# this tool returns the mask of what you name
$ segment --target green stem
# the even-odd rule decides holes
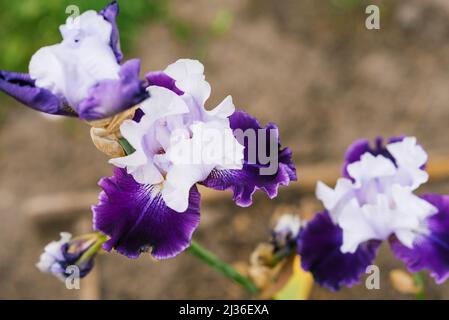
[[[258,289],[251,280],[244,276],[239,273],[235,268],[228,264],[224,262],[214,254],[203,247],[196,242],[192,240],[190,247],[186,251],[198,258],[207,264],[214,269],[218,271],[227,277],[239,284],[252,294],[258,293]]]
[[[101,247],[108,239],[109,238],[105,235],[101,234],[98,235],[98,240],[87,250],[83,253],[81,257],[76,262],[77,265],[80,265],[92,257],[99,251]]]
[[[424,279],[424,273],[422,272],[418,272],[413,274],[413,278],[415,282],[415,283],[420,290],[415,296],[416,300],[426,300],[425,290]]]

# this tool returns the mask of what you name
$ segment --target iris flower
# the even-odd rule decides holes
[[[449,196],[434,194],[418,196],[413,192],[429,179],[425,168],[428,156],[413,136],[404,138],[393,138],[384,146],[381,138],[377,139],[375,147],[371,147],[368,140],[356,141],[347,151],[343,168],[343,177],[338,180],[334,190],[321,183],[317,184],[316,197],[321,200],[326,210],[317,214],[306,226],[298,238],[297,246],[305,270],[312,272],[317,282],[332,289],[339,289],[341,285],[350,286],[358,282],[368,266],[373,263],[378,249],[382,241],[387,240],[397,258],[402,259],[412,273],[428,268],[438,284],[449,278],[449,237],[447,231],[449,227]]]
[[[111,239],[102,246],[107,250],[114,248],[120,253],[132,258],[138,257],[140,253],[151,249],[152,256],[159,260],[174,257],[189,246],[192,235],[200,222],[200,196],[196,184],[219,190],[231,189],[236,204],[243,206],[251,206],[253,193],[259,188],[271,198],[276,197],[279,185],[288,185],[290,181],[296,179],[296,171],[292,162],[290,150],[281,148],[277,126],[270,123],[264,129],[256,119],[244,112],[236,111],[231,97],[226,97],[215,109],[207,110],[205,104],[211,93],[211,87],[205,79],[203,65],[195,60],[181,59],[167,67],[164,71],[147,74],[150,97],[141,103],[133,120],[125,120],[121,126],[121,134],[135,151],[124,157],[111,159],[111,163],[115,165],[114,176],[102,179],[99,184],[103,188],[98,205],[93,207],[95,229],[107,234]],[[270,163],[264,160],[271,152]],[[275,170],[269,170],[275,163]]]
[[[130,60],[121,65],[123,56],[120,47],[120,40],[116,20],[119,10],[118,4],[114,1],[98,13],[91,10],[86,12],[75,18],[69,17],[64,25],[59,28],[63,39],[60,43],[39,49],[32,57],[29,66],[29,73],[19,73],[0,70],[0,89],[22,103],[33,109],[49,114],[69,116],[76,116],[82,119],[91,120],[101,119],[114,115],[131,107],[148,97],[145,81],[139,79],[140,61],[136,59]]]

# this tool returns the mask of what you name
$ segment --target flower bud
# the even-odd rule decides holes
[[[36,265],[41,272],[50,273],[62,280],[63,280],[72,274],[72,269],[69,270],[68,267],[75,266],[79,268],[79,277],[82,278],[88,274],[92,269],[94,265],[94,258],[97,252],[104,240],[102,235],[94,233],[81,236],[72,239],[72,235],[66,232],[62,232],[60,241],[53,241],[46,246],[40,257],[40,261]]]
[[[299,217],[294,215],[288,214],[284,214],[278,219],[277,223],[272,232],[272,243],[274,247],[274,251],[275,253],[283,251],[287,253],[291,251],[296,245],[296,240],[301,228],[301,221]]]

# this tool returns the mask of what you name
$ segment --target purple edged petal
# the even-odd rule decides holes
[[[301,257],[301,262],[303,269],[312,273],[316,282],[323,286],[333,290],[338,290],[342,284],[349,287],[360,282],[361,276],[365,273],[367,266],[371,265],[375,258],[376,254],[381,242],[379,241],[369,241],[364,243],[359,246],[355,253],[343,253],[339,250],[342,244],[342,229],[333,223],[327,210],[316,215],[306,226],[301,232],[297,241],[297,247],[298,253]]]
[[[279,185],[287,185],[292,181],[296,180],[296,170],[292,160],[292,151],[288,148],[281,149],[279,138],[279,134],[277,126],[272,123],[268,124],[266,128],[262,128],[258,121],[253,117],[242,111],[236,111],[230,118],[230,124],[232,130],[240,129],[244,131],[248,129],[255,130],[256,136],[260,135],[259,129],[265,130],[266,134],[266,150],[269,150],[270,138],[270,130],[275,131],[278,145],[278,167],[275,173],[268,175],[262,175],[259,169],[269,167],[269,164],[261,164],[259,158],[255,163],[251,163],[248,155],[250,148],[248,139],[243,139],[237,135],[236,136],[240,143],[245,146],[244,155],[244,162],[242,170],[214,170],[205,181],[201,182],[206,186],[218,190],[232,189],[233,193],[233,198],[237,205],[245,207],[252,204],[252,196],[255,191],[259,189],[263,191],[271,198],[277,197]],[[257,142],[256,146],[255,154],[257,154]]]
[[[118,27],[116,22],[116,18],[119,13],[119,6],[117,1],[113,1],[98,13],[103,16],[105,20],[109,22],[112,26],[112,30],[110,38],[110,45],[113,51],[118,63],[121,63],[123,56],[120,46],[120,39]]]
[[[111,237],[102,247],[109,252],[113,247],[120,253],[130,258],[137,258],[140,254],[151,247],[151,255],[157,259],[167,259],[175,256],[187,248],[190,244],[192,234],[199,224],[200,218],[200,195],[195,185],[191,190],[189,198],[189,207],[185,212],[181,213],[175,211],[166,206],[159,191],[159,186],[138,184],[124,169],[116,168],[112,177],[100,180],[99,184],[103,189],[99,198],[99,204],[93,207],[94,219],[94,229],[102,232]]]
[[[172,78],[168,75],[162,71],[155,71],[157,72],[152,72],[148,73],[145,77],[148,82],[149,87],[150,86],[155,85],[153,86],[158,86],[166,88],[174,92],[179,95],[183,95],[185,93],[184,92],[177,88],[175,83],[176,83],[175,79]]]
[[[362,155],[368,152],[375,156],[382,155],[391,160],[395,163],[395,159],[393,157],[388,151],[384,145],[382,136],[375,139],[375,146],[371,147],[369,139],[361,139],[357,140],[349,146],[345,154],[343,167],[342,168],[342,175],[347,178],[352,179],[349,174],[347,170],[348,165],[355,162],[360,160]],[[403,141],[404,137],[393,137],[388,140],[387,144]]]
[[[439,284],[445,281],[449,276],[449,195],[428,194],[421,197],[439,209],[438,212],[432,216],[428,217],[426,221],[429,233],[424,235],[418,235],[413,244],[413,248],[409,248],[405,246],[395,238],[392,238],[390,242],[393,252],[397,258],[403,260],[407,267],[412,272],[416,272],[429,268],[431,276],[435,278],[435,281]]]
[[[116,114],[132,107],[147,98],[148,94],[145,88],[144,81],[139,80],[140,62],[137,58],[128,61],[121,66],[119,80],[105,80],[101,81],[96,85],[90,89],[89,96],[81,102],[78,108],[79,117],[86,120],[95,120],[105,118]]]
[[[76,113],[69,108],[65,107],[63,101],[53,94],[48,90],[36,87],[35,82],[28,74],[10,72],[2,70],[0,70],[0,90],[4,92],[17,100],[35,110],[51,114],[59,115],[76,116]]]

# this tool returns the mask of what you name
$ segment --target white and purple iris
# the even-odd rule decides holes
[[[236,111],[230,96],[213,109],[207,111],[205,104],[211,93],[211,87],[205,79],[203,65],[195,60],[181,59],[167,67],[164,71],[147,74],[149,98],[140,103],[134,119],[125,121],[120,127],[122,135],[136,151],[126,156],[109,160],[116,166],[113,177],[101,179],[100,184],[104,191],[100,194],[100,203],[93,207],[95,228],[111,237],[103,246],[107,251],[113,248],[131,258],[137,258],[141,252],[151,249],[151,254],[158,259],[170,258],[178,254],[189,246],[192,235],[200,221],[200,195],[196,186],[198,183],[217,190],[232,189],[236,203],[241,206],[251,206],[253,193],[260,188],[271,198],[276,196],[279,185],[286,185],[297,177],[289,148],[281,149],[276,125],[270,124],[263,129],[256,119],[241,111]],[[236,134],[236,130],[245,131],[250,130],[256,135],[270,131],[275,133],[277,170],[271,174],[261,174],[261,170],[271,164],[251,160],[249,149],[256,149],[245,136]],[[268,134],[263,136],[264,149],[271,142]]]
[[[69,17],[64,25],[60,25],[60,31],[63,39],[61,43],[41,48],[32,57],[29,66],[29,74],[19,73],[0,70],[0,89],[31,108],[50,114],[70,116],[77,116],[82,119],[93,120],[105,118],[128,109],[148,97],[145,80],[139,80],[140,61],[136,59],[128,61],[121,65],[123,56],[120,49],[120,42],[116,19],[119,11],[118,4],[114,1],[98,13],[94,11],[88,11],[75,18]]]
[[[428,155],[413,137],[392,138],[385,147],[379,137],[376,142],[376,146],[372,148],[367,140],[356,141],[347,151],[343,171],[343,176],[338,181],[334,190],[319,182],[316,191],[317,198],[322,201],[326,210],[317,214],[313,220],[308,223],[298,238],[298,252],[302,258],[302,265],[304,269],[312,272],[317,282],[332,289],[339,289],[341,285],[350,286],[360,281],[362,275],[375,258],[377,250],[383,240],[388,240],[395,255],[405,262],[410,271],[415,272],[427,268],[439,284],[449,277],[449,196],[433,194],[418,196],[414,194],[415,190],[429,178],[425,168]]]

